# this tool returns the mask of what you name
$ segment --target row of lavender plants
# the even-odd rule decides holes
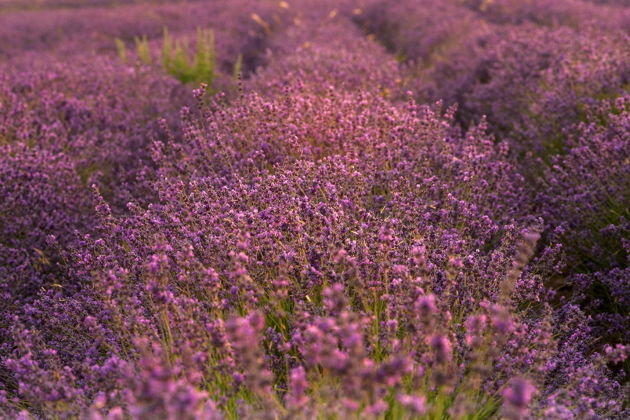
[[[150,36],[149,48],[159,48],[163,23],[135,24],[150,5],[119,6],[129,21],[103,17],[92,25],[94,39],[81,27],[54,45],[57,51],[32,52],[30,41],[6,54],[0,88],[0,417],[30,419],[211,419],[232,418],[527,419],[622,419],[630,416],[627,356],[630,351],[630,224],[630,44],[624,23],[627,7],[574,0],[513,2],[344,0],[287,2],[240,0],[236,2],[195,2],[174,6],[186,19],[170,21],[169,28],[193,31],[197,25],[216,30],[219,87],[183,85],[156,64],[120,60],[113,50],[113,37]],[[52,22],[65,12],[78,23],[84,14],[106,13],[104,8],[19,12],[13,22]],[[229,78],[235,56],[244,54],[244,70],[236,83]],[[110,47],[96,54],[93,50],[100,35]],[[71,67],[59,57],[73,50]]]
[[[542,215],[545,225],[543,247],[563,255],[557,274],[546,281],[563,295],[572,295],[599,322],[597,336],[627,343],[630,323],[628,302],[628,222],[630,166],[628,160],[628,103],[630,83],[630,40],[623,30],[607,26],[610,20],[592,20],[591,6],[579,7],[578,1],[556,2],[554,8],[546,8],[546,2],[511,2],[486,2],[473,6],[468,2],[402,1],[392,7],[386,2],[375,0],[352,19],[365,31],[378,38],[404,61],[406,78],[419,101],[442,99],[448,104],[457,104],[456,120],[465,127],[487,118],[491,132],[499,139],[509,143],[519,171],[527,180],[533,214]],[[550,23],[527,17],[521,7],[536,8],[539,14],[552,18]],[[487,13],[501,9],[505,19],[487,19]],[[572,20],[555,15],[557,9],[572,10]],[[611,9],[604,8],[597,13],[611,13]],[[428,25],[431,19],[439,21],[438,25]]]

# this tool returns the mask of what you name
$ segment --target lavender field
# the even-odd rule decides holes
[[[0,0],[0,419],[215,419],[432,419],[630,419],[630,0]]]

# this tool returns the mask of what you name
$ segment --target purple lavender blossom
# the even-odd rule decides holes
[[[0,216],[0,418],[182,419],[280,418],[628,418],[630,194],[628,7],[620,1],[405,0],[181,1],[46,0],[33,5],[11,0],[0,5]],[[217,84],[183,85],[159,65],[114,57],[114,37],[129,47],[135,36],[146,36],[149,52],[160,49],[164,25],[179,39],[201,26],[216,31]],[[205,63],[178,51],[175,59]]]

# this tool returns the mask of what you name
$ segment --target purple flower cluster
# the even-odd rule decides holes
[[[1,16],[11,22],[0,30],[0,50],[7,56],[0,69],[0,417],[30,419],[400,418],[619,419],[629,418],[630,294],[630,42],[623,26],[628,7],[584,1],[455,1],[406,0],[157,2],[153,5],[95,0],[88,7],[73,0],[49,0],[38,10],[11,10]],[[183,86],[156,65],[123,62],[112,53],[113,39],[147,35],[157,49],[163,24],[176,33],[194,32],[196,25],[216,29],[220,77],[230,80],[234,57],[243,54],[243,73],[218,93],[206,86]],[[61,20],[65,25],[53,40],[45,34]],[[6,50],[4,39],[18,40]]]
[[[479,2],[471,9],[455,2],[440,2],[417,0],[406,0],[391,8],[388,1],[372,1],[355,19],[366,31],[379,39],[402,59],[408,62],[406,78],[421,101],[442,99],[448,104],[458,104],[457,120],[466,127],[486,116],[492,131],[502,139],[510,140],[514,149],[523,154],[548,160],[550,155],[564,151],[567,131],[585,118],[585,108],[596,105],[600,100],[614,98],[626,92],[630,83],[630,61],[628,31],[589,24],[596,15],[581,1],[563,0],[550,2],[538,1],[503,1]],[[580,15],[565,19],[554,16],[554,7],[559,7]],[[526,17],[530,9],[541,16],[542,20]],[[621,12],[610,11],[615,17],[628,12],[624,8]],[[610,19],[595,18],[596,22],[610,22]],[[526,162],[532,157],[525,157],[523,165],[534,166]],[[545,24],[544,19],[551,19],[555,24]],[[491,18],[498,13],[506,18]]]

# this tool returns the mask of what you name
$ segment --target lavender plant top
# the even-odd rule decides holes
[[[622,0],[472,0],[240,0],[152,1],[0,0],[0,417],[22,419],[513,419],[630,419],[630,7]]]

